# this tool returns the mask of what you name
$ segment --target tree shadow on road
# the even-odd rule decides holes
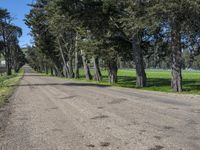
[[[31,76],[36,77],[34,76],[39,77],[46,77],[46,75],[38,74],[26,74],[23,76],[29,77],[33,77]]]
[[[97,87],[105,88],[106,87],[110,87],[110,85],[101,85],[93,83],[35,83],[31,84],[27,84],[13,85],[10,86],[24,87],[28,87],[30,86],[32,87],[37,86],[35,87],[40,86],[73,86],[71,87],[75,86],[86,87],[86,86]]]

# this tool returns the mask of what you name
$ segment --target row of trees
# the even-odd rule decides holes
[[[80,64],[82,64],[85,71],[86,79],[93,79],[90,71],[91,61],[95,72],[93,78],[98,81],[102,79],[100,67],[100,63],[108,69],[108,76],[111,83],[117,82],[118,61],[129,62],[134,62],[134,66],[137,75],[136,86],[141,87],[147,86],[147,80],[145,68],[153,59],[155,64],[162,62],[167,62],[172,70],[172,74],[171,87],[178,92],[182,92],[182,74],[183,60],[182,54],[183,50],[188,51],[191,58],[195,58],[199,54],[200,48],[199,44],[200,40],[200,0],[135,0],[48,0],[38,0],[33,4],[31,4],[31,11],[26,17],[26,24],[31,28],[35,43],[33,48],[29,48],[29,53],[28,58],[29,62],[35,69],[40,70],[51,68],[53,74],[70,78],[78,78]]]
[[[22,34],[22,29],[12,24],[12,18],[10,14],[6,9],[1,9],[0,7],[0,55],[4,55],[3,56],[6,62],[7,74],[7,75],[11,75],[12,73],[12,68],[14,68],[15,72],[18,72],[21,66],[24,65],[25,61],[25,57],[23,53],[20,48],[18,39]]]

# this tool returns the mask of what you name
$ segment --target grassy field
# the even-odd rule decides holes
[[[148,81],[148,86],[145,88],[142,89],[156,91],[169,92],[173,92],[170,87],[171,77],[171,72],[169,71],[151,70],[147,70],[146,73],[147,73]],[[183,71],[183,85],[184,93],[199,94],[200,94],[200,72]],[[117,86],[131,88],[135,88],[136,72],[133,70],[119,70],[118,75],[118,83],[113,86]],[[107,75],[107,71],[102,71],[103,77],[103,81],[99,84],[109,85]],[[82,81],[86,81],[84,78],[84,71],[82,70],[80,70],[81,77],[80,80]],[[94,81],[89,81],[92,82],[97,83]]]
[[[0,108],[5,102],[6,104],[6,102],[9,97],[13,92],[15,88],[14,84],[15,85],[16,85],[22,76],[23,75],[23,71],[20,71],[20,73],[11,75],[12,76],[0,76]]]

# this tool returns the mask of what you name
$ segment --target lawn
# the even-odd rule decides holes
[[[172,92],[171,88],[170,87],[171,73],[170,71],[160,70],[147,70],[146,73],[147,73],[148,81],[148,86],[145,88],[142,89],[156,91],[168,92]],[[183,71],[183,85],[184,93],[199,94],[200,94],[200,71]],[[131,88],[135,88],[136,73],[135,70],[129,70],[119,70],[118,75],[118,83],[113,85],[116,86]],[[103,77],[103,81],[99,84],[109,85],[107,75],[107,71],[103,70],[105,71],[102,71]],[[86,81],[84,78],[84,71],[82,70],[80,70],[81,77],[80,80],[82,81]],[[92,73],[93,75],[93,71],[91,71]],[[91,81],[89,82],[93,82],[95,81]]]
[[[15,88],[14,84],[15,85],[18,84],[19,81],[23,74],[23,71],[20,71],[20,73],[11,75],[12,76],[5,76],[7,75],[0,76],[0,107],[5,103],[6,103],[9,97],[13,92]]]

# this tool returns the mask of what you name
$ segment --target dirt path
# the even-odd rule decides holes
[[[29,68],[26,68],[25,76],[22,80],[15,94],[11,103],[11,112],[6,130],[1,133],[0,142],[1,149],[12,150],[94,150],[159,150],[163,149],[174,150],[200,150],[200,97],[191,95],[189,96],[184,95],[166,94],[154,92],[141,91],[129,89],[109,87],[98,86],[91,84],[87,84],[72,82],[51,77],[47,77],[32,73],[28,73]]]

